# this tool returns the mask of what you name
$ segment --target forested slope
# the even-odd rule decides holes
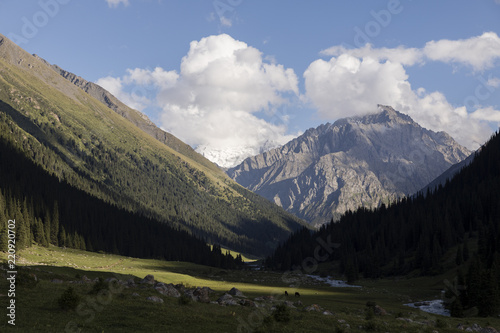
[[[27,53],[0,35],[0,91],[1,139],[17,146],[23,154],[46,171],[93,196],[124,210],[136,213],[142,217],[151,218],[206,239],[209,243],[217,243],[244,252],[260,255],[268,253],[292,231],[300,227],[302,222],[278,207],[236,184],[214,165],[196,155],[196,161],[175,150],[146,133],[127,119],[112,110],[58,74],[44,61]]]
[[[475,157],[471,163],[465,167],[450,181],[431,192],[404,199],[387,207],[372,210],[362,209],[346,213],[338,223],[330,223],[313,234],[306,230],[299,231],[289,238],[268,260],[268,266],[285,270],[301,264],[305,258],[314,256],[318,238],[325,239],[330,238],[331,242],[341,244],[325,261],[339,261],[341,269],[351,281],[361,276],[372,278],[395,275],[404,275],[416,271],[423,275],[438,274],[451,269],[457,269],[458,284],[463,287],[455,292],[461,294],[454,302],[454,314],[459,315],[463,309],[477,309],[480,315],[492,315],[499,310],[500,300],[500,136],[497,132]],[[451,250],[456,251],[454,262],[443,262],[444,255]]]

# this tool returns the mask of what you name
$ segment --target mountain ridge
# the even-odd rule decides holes
[[[359,206],[374,207],[420,190],[438,175],[455,163],[464,159],[470,152],[459,145],[445,132],[433,132],[422,128],[409,117],[388,106],[378,105],[378,113],[346,118],[312,128],[283,146],[248,159],[238,166],[227,171],[228,175],[243,186],[269,199],[298,216],[315,224],[321,224]],[[430,162],[435,163],[431,168]]]
[[[303,224],[300,220],[264,199],[250,192],[231,180],[222,170],[176,138],[172,142],[179,142],[180,149],[176,150],[145,131],[56,72],[46,61],[27,53],[0,34],[0,110],[5,116],[5,131],[0,138],[12,144],[22,143],[21,150],[41,167],[74,186],[100,199],[124,209],[171,224],[175,228],[187,230],[211,243],[217,243],[242,251],[261,255],[269,251],[292,231]],[[18,133],[16,139],[7,133]],[[131,113],[138,115],[134,109]]]

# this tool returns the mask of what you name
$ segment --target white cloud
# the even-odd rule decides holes
[[[409,83],[406,81],[408,77],[401,64],[388,62],[381,63],[371,58],[360,59],[344,53],[337,58],[333,57],[329,61],[317,60],[311,64],[304,74],[306,91],[307,95],[318,109],[320,116],[327,119],[333,119],[375,112],[377,103],[390,105],[396,100],[402,100],[404,94],[411,90]]]
[[[322,51],[323,55],[333,56],[329,61],[315,60],[304,73],[307,98],[317,107],[319,115],[325,119],[332,120],[348,116],[376,112],[376,104],[388,104],[409,115],[424,127],[437,131],[446,131],[462,144],[473,150],[488,139],[491,132],[490,124],[497,121],[499,111],[486,107],[469,114],[465,107],[453,107],[441,92],[427,92],[422,88],[413,90],[409,82],[405,67],[418,64],[422,65],[426,61],[438,61],[469,66],[475,71],[483,71],[492,67],[500,57],[500,39],[495,32],[486,32],[479,36],[460,40],[442,40],[429,42],[421,49],[400,46],[396,48],[374,48],[370,43],[361,48],[349,49],[342,46],[335,46]],[[490,76],[484,83],[485,87],[496,88],[500,86],[500,79]]]
[[[174,71],[166,71],[157,66],[153,71],[145,69],[127,69],[127,75],[120,78],[116,78],[108,76],[97,80],[96,83],[107,90],[125,104],[132,108],[142,111],[148,106],[153,103],[147,95],[156,94],[157,88],[168,88],[174,86],[179,75]]]
[[[471,113],[471,118],[475,119],[486,120],[492,122],[497,122],[500,126],[500,111],[496,110],[492,107],[489,107],[485,108],[479,109]]]
[[[119,6],[121,4],[125,5],[123,6],[128,6],[129,4],[129,0],[105,0],[110,8],[115,8]]]
[[[414,91],[408,81],[408,76],[402,64],[389,61],[382,62],[371,57],[358,58],[348,54],[343,54],[328,61],[317,60],[311,64],[304,74],[306,91],[306,95],[317,108],[320,116],[325,119],[332,120],[348,116],[360,115],[377,111],[376,104],[382,104],[391,105],[396,109],[409,115],[422,126],[435,131],[446,131],[460,143],[471,149],[476,149],[489,138],[491,130],[486,122],[493,119],[498,111],[479,112],[474,116],[467,113],[465,107],[454,108],[440,92],[427,93],[423,87]]]
[[[221,165],[226,166],[238,162],[244,157],[260,153],[262,147],[283,144],[291,138],[284,134],[286,130],[284,124],[277,126],[256,117],[254,113],[265,110],[272,112],[275,108],[287,103],[289,94],[298,94],[298,80],[293,70],[286,69],[282,66],[265,62],[260,51],[225,34],[212,36],[191,43],[189,52],[182,60],[179,78],[174,86],[161,90],[158,100],[163,109],[160,122],[163,127],[189,144],[197,147]],[[228,161],[223,157],[217,157],[221,151],[244,154]]]
[[[161,127],[175,135],[220,165],[227,167],[235,165],[243,159],[291,140],[293,136],[286,135],[286,116],[278,115],[279,108],[289,103],[290,99],[298,96],[298,80],[293,70],[265,60],[260,51],[223,33],[191,42],[189,52],[182,60],[179,73],[156,68],[152,71],[138,68],[127,70],[127,74],[121,78],[108,77],[100,79],[97,83],[107,89],[126,104],[140,110],[152,105],[152,101],[145,97],[153,91],[156,98],[155,105],[161,109],[159,120]],[[259,112],[265,112],[272,120],[268,122],[258,117]],[[147,94],[141,93],[146,88]]]
[[[423,54],[422,50],[415,48],[406,48],[402,46],[395,48],[375,48],[369,43],[363,47],[354,49],[348,49],[343,46],[334,46],[320,52],[322,55],[329,56],[339,56],[343,54],[348,54],[358,58],[363,57],[369,57],[379,61],[388,60],[392,62],[397,62],[403,65],[410,65],[410,66],[423,61]]]
[[[482,71],[493,67],[495,63],[500,57],[500,37],[494,32],[485,32],[482,35],[460,40],[449,40],[445,39],[436,41],[427,42],[423,48],[408,48],[401,46],[394,48],[375,48],[369,43],[362,47],[353,49],[346,48],[343,46],[334,46],[319,52],[323,55],[328,56],[339,56],[343,54],[348,54],[358,58],[363,57],[370,57],[379,61],[387,60],[399,63],[406,66],[411,66],[420,63],[420,64],[427,60],[466,65],[471,67],[476,71]]]
[[[493,67],[495,62],[500,58],[500,37],[494,32],[485,32],[480,36],[459,40],[447,40],[431,41],[426,44],[423,50],[427,58],[436,61],[440,61],[448,63],[455,63],[464,64],[470,66],[476,71],[482,71]]]

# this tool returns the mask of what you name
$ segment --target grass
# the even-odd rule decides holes
[[[182,262],[138,259],[107,254],[93,253],[69,249],[34,247],[20,251],[19,270],[36,274],[40,282],[35,287],[19,286],[16,297],[16,329],[7,325],[6,320],[0,323],[0,332],[77,332],[76,327],[84,332],[237,332],[239,327],[242,332],[324,332],[345,330],[348,324],[350,332],[433,332],[455,332],[458,324],[477,323],[484,327],[490,325],[500,329],[500,320],[493,318],[478,318],[456,319],[429,314],[404,306],[408,300],[430,299],[438,295],[442,286],[438,281],[443,277],[372,281],[367,279],[360,282],[363,288],[331,288],[308,279],[295,281],[296,286],[281,273],[256,271],[230,271]],[[135,288],[111,288],[107,294],[90,295],[91,284],[73,284],[68,282],[79,280],[85,274],[89,279],[115,277],[122,280],[133,278],[138,281],[148,274],[153,274],[158,281],[189,286],[207,286],[216,291],[210,300],[215,300],[233,287],[238,288],[249,298],[272,295],[285,301],[284,291],[288,290],[290,302],[300,299],[292,296],[295,291],[301,292],[300,301],[306,306],[316,304],[332,312],[331,316],[291,309],[289,321],[277,321],[270,308],[254,308],[239,306],[224,306],[192,302],[186,305],[180,305],[177,299],[162,296],[151,287],[139,286]],[[57,301],[70,285],[83,300],[74,312],[60,309]],[[372,301],[384,308],[390,314],[366,320],[367,301]],[[2,305],[6,304],[6,281],[3,277],[0,281],[0,301]],[[161,304],[145,301],[147,296],[159,296],[165,301]],[[52,283],[51,279],[61,279],[64,283]],[[395,319],[398,314],[408,320]]]

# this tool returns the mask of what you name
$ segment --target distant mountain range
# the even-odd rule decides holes
[[[180,140],[156,127],[145,115],[124,105],[108,92],[95,84],[55,66],[36,56],[29,54],[0,34],[0,114],[4,131],[0,135],[0,140],[10,147],[15,147],[41,168],[72,186],[121,209],[166,223],[174,228],[191,233],[211,243],[218,243],[233,249],[258,255],[268,253],[292,232],[303,225],[302,221],[266,200],[245,189],[232,180],[219,168]]]
[[[437,133],[423,128],[409,117],[388,106],[379,105],[377,113],[364,116],[341,119],[332,124],[321,125],[317,128],[307,130],[304,134],[281,147],[247,159],[237,166],[227,171],[229,176],[243,186],[267,198],[299,217],[315,225],[321,224],[340,217],[343,213],[349,210],[353,211],[362,206],[373,208],[402,196],[415,193],[453,165],[460,162],[469,156],[471,152],[457,143],[454,139],[444,132]]]

